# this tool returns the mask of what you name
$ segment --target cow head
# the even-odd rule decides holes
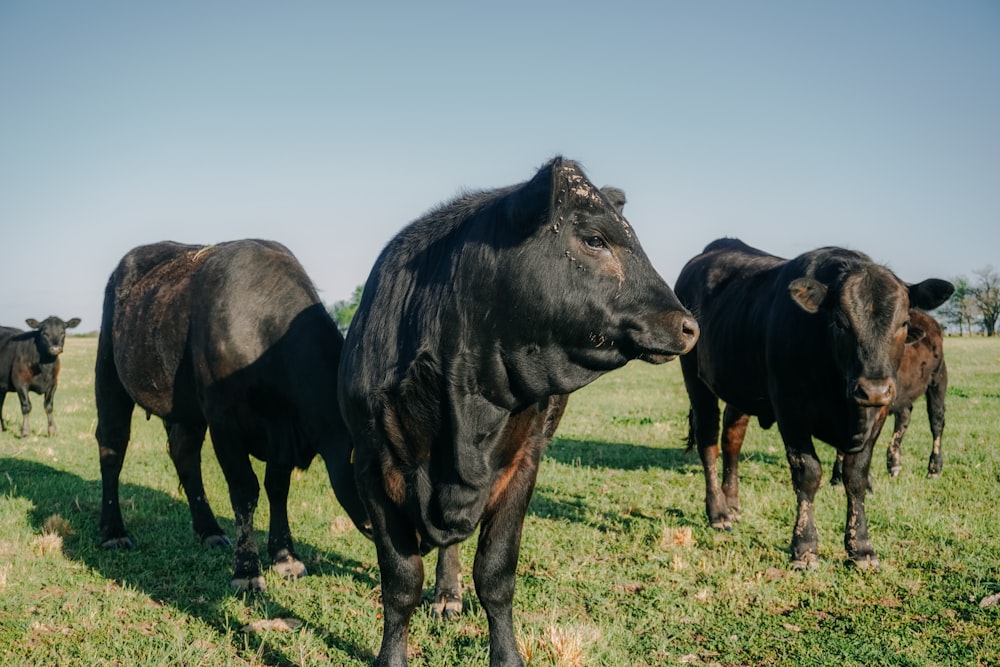
[[[834,359],[845,381],[848,394],[860,407],[881,407],[890,405],[896,394],[896,376],[905,345],[914,343],[923,336],[923,331],[909,323],[910,306],[926,309],[936,308],[949,298],[954,288],[947,280],[929,279],[917,284],[906,284],[885,267],[874,263],[858,252],[845,257],[838,257],[829,265],[819,267],[814,277],[803,277],[792,281],[789,286],[792,299],[808,313],[825,316]]]
[[[562,355],[574,366],[597,374],[623,365],[632,358],[659,364],[691,350],[698,336],[698,325],[647,259],[634,230],[619,211],[625,200],[620,190],[608,188],[603,192],[594,186],[575,163],[558,158],[544,166],[531,181],[510,191],[501,202],[501,219],[491,226],[501,230],[503,246],[514,246],[496,263],[491,288],[508,297],[490,307],[496,309],[494,321],[501,339],[513,342],[523,362],[532,356]],[[559,371],[549,364],[549,374]]]
[[[77,327],[80,322],[80,318],[73,318],[68,321],[64,321],[55,316],[51,316],[40,322],[33,318],[28,318],[26,322],[28,326],[37,331],[37,339],[40,352],[43,358],[50,357],[56,357],[62,352],[67,329]]]

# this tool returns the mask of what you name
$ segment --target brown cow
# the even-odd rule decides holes
[[[932,447],[928,463],[927,476],[933,478],[940,476],[943,466],[941,451],[941,440],[945,422],[945,400],[948,380],[943,348],[943,333],[937,321],[928,314],[916,309],[910,309],[910,323],[924,332],[924,336],[914,344],[906,347],[897,376],[897,395],[888,412],[894,417],[894,429],[891,441],[887,447],[887,471],[890,476],[896,477],[902,469],[901,454],[901,444],[910,422],[913,404],[921,395],[926,397],[928,415],[932,437]],[[831,477],[831,484],[839,484],[842,480],[843,457],[839,453]]]

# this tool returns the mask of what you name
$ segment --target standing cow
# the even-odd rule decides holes
[[[939,324],[932,316],[917,309],[910,309],[910,324],[925,333],[917,342],[906,347],[897,375],[897,394],[888,411],[894,417],[894,431],[886,452],[888,474],[895,478],[902,469],[901,444],[910,422],[913,404],[921,396],[925,396],[932,439],[931,453],[928,462],[927,477],[937,478],[942,472],[941,440],[945,421],[945,399],[948,381],[943,349],[943,333]],[[838,454],[831,477],[831,484],[839,484],[842,480],[843,455]]]
[[[343,340],[300,264],[284,246],[270,241],[242,240],[205,247],[167,242],[137,247],[125,255],[108,281],[96,365],[97,439],[99,444],[103,491],[100,531],[105,548],[130,547],[119,505],[118,482],[129,439],[134,405],[162,418],[167,433],[170,454],[188,499],[195,531],[206,544],[229,545],[205,497],[200,466],[201,449],[207,428],[228,485],[236,523],[233,587],[259,590],[265,588],[252,523],[260,489],[249,456],[267,461],[264,483],[271,509],[268,550],[274,569],[285,577],[302,576],[306,569],[293,550],[286,505],[292,468],[306,468],[317,452],[323,457],[336,495],[355,523],[364,530],[367,524],[350,467],[351,442],[337,407],[336,377]]]
[[[684,266],[676,282],[676,294],[698,319],[703,333],[693,353],[682,359],[682,369],[691,404],[691,433],[706,471],[706,511],[712,526],[729,529],[739,510],[736,471],[738,453],[750,414],[766,429],[777,421],[785,446],[797,500],[797,515],[791,543],[792,567],[814,567],[819,557],[814,516],[814,499],[822,471],[812,441],[814,436],[836,447],[844,456],[844,477],[848,502],[844,543],[850,560],[862,568],[879,566],[868,535],[864,504],[873,440],[896,393],[896,375],[905,347],[923,334],[909,324],[909,307],[933,308],[944,302],[954,290],[950,283],[933,278],[910,286],[862,253],[828,246],[787,260],[775,257],[732,238],[713,242]],[[727,403],[723,419],[724,485],[720,490],[716,471],[719,437],[719,398]]]
[[[541,453],[562,413],[566,395],[634,358],[660,364],[691,349],[699,327],[652,267],[629,224],[575,163],[556,157],[526,183],[492,191],[467,194],[413,222],[386,246],[372,270],[346,341],[339,374],[341,406],[356,447],[355,464],[358,486],[372,523],[382,579],[384,632],[377,665],[405,665],[408,622],[422,592],[424,552],[464,541],[481,526],[472,577],[490,627],[490,665],[521,665],[513,632],[512,601],[523,520],[534,486]]]
[[[74,328],[79,325],[81,319],[75,318],[65,321],[55,316],[51,316],[40,322],[30,317],[26,322],[32,330],[26,332],[16,328],[0,327],[0,429],[7,431],[2,416],[2,408],[7,393],[16,392],[19,397],[22,415],[21,437],[28,437],[30,433],[29,414],[32,408],[29,391],[44,396],[44,406],[48,423],[48,435],[55,435],[57,431],[53,416],[54,396],[57,387],[60,364],[59,356],[63,349],[67,329]]]

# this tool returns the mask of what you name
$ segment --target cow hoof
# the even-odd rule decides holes
[[[122,536],[124,537],[112,538],[102,542],[102,547],[107,550],[126,549],[131,549],[134,545],[128,536]]]
[[[927,477],[929,479],[936,479],[940,478],[941,474],[940,472],[928,472]]]
[[[731,520],[727,518],[721,519],[721,518],[715,520],[711,522],[711,527],[717,530],[728,532],[732,532],[733,528]]]
[[[874,554],[870,554],[849,559],[848,563],[859,570],[876,572],[880,571],[881,567],[877,558]]]
[[[463,607],[461,596],[449,593],[446,593],[439,596],[437,601],[433,603],[431,609],[432,617],[436,619],[451,620],[456,618],[462,613]]]
[[[276,562],[272,565],[272,569],[276,572],[283,578],[287,580],[293,580],[307,575],[308,573],[304,564],[299,560],[292,556],[286,556],[283,560]]]
[[[807,553],[791,561],[791,566],[794,571],[814,570],[818,568],[819,564],[819,559],[817,555],[813,553]]]
[[[890,477],[896,477],[900,474],[901,470],[901,466],[894,466],[890,468],[889,469],[889,473]]]
[[[228,548],[232,546],[230,539],[225,534],[221,534],[217,535],[210,535],[203,538],[202,543],[204,546],[213,547]]]
[[[231,578],[231,587],[238,592],[253,592],[257,591],[261,592],[266,591],[266,584],[263,576],[259,575],[250,578],[238,577]]]

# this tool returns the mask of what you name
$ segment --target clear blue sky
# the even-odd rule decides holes
[[[83,331],[98,329],[105,281],[122,255],[135,245],[167,239],[199,244],[255,236],[283,241],[300,258],[328,303],[345,298],[363,281],[382,246],[405,224],[464,189],[491,188],[524,181],[556,153],[581,162],[596,185],[616,184],[627,192],[626,213],[659,272],[672,284],[684,262],[717,236],[733,236],[786,258],[820,245],[843,245],[865,251],[907,280],[964,275],[988,265],[1000,268],[1000,4],[994,0],[835,2],[507,2],[0,2],[0,325],[22,326],[26,317],[80,316]]]

